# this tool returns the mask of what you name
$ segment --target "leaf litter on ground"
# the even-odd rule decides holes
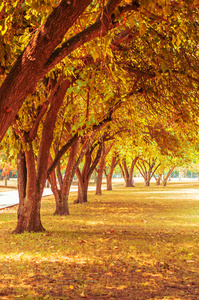
[[[181,183],[170,183],[166,188],[154,186],[144,187],[139,183],[136,188],[126,188],[120,184],[112,191],[103,191],[103,196],[96,196],[93,192],[89,192],[88,203],[84,204],[73,205],[75,194],[70,195],[70,216],[52,216],[55,206],[53,196],[42,198],[42,222],[47,231],[40,233],[26,233],[19,235],[12,235],[11,231],[15,228],[17,207],[0,211],[0,241],[1,245],[0,256],[0,299],[79,299],[83,298],[92,299],[179,299],[194,300],[199,298],[199,251],[198,246],[199,238],[199,183]],[[198,195],[192,193],[193,189],[197,191]]]

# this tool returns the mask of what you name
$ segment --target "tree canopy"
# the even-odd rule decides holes
[[[89,177],[99,161],[102,166],[106,162],[100,161],[100,155],[104,156],[110,144],[114,139],[113,166],[120,159],[120,165],[124,174],[131,165],[130,182],[135,160],[139,157],[140,170],[146,170],[146,163],[150,168],[152,177],[155,164],[159,165],[162,155],[185,157],[183,150],[187,147],[193,150],[198,140],[198,37],[198,11],[199,5],[198,1],[148,0],[112,0],[106,1],[76,0],[49,1],[17,0],[13,2],[4,0],[0,6],[0,141],[5,136],[2,146],[13,158],[17,151],[20,164],[19,171],[22,184],[19,214],[18,233],[27,230],[43,230],[39,215],[41,196],[47,178],[52,175],[59,160],[67,152],[67,157],[71,157],[74,164],[68,163],[70,177],[76,171],[80,180],[87,184]],[[85,154],[83,174],[77,165],[82,159],[81,153]],[[27,227],[29,216],[35,215],[36,222]]]

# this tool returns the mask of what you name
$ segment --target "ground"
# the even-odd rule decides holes
[[[43,233],[27,233],[20,235],[12,235],[11,231],[15,228],[17,207],[0,211],[0,242],[1,246],[0,255],[0,299],[112,299],[125,300],[173,299],[194,300],[199,299],[199,251],[198,247],[199,239],[199,182],[193,182],[170,182],[166,188],[155,186],[146,187],[141,183],[136,184],[136,188],[125,188],[123,184],[118,183],[112,191],[103,191],[103,196],[95,196],[93,192],[89,192],[89,203],[74,205],[75,194],[70,196],[70,216],[62,217],[52,215],[55,208],[53,197],[45,197],[42,202],[42,222],[47,231]]]

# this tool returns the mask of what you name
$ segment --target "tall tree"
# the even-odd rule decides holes
[[[20,233],[24,231],[40,231],[44,230],[42,223],[41,224],[40,211],[41,199],[47,176],[48,159],[50,153],[50,149],[53,139],[53,133],[58,111],[63,102],[67,89],[71,86],[71,81],[65,79],[61,78],[54,82],[52,88],[48,101],[48,105],[46,102],[38,111],[38,113],[32,127],[29,131],[23,130],[20,127],[20,120],[16,121],[15,129],[15,133],[22,140],[23,146],[18,156],[19,195],[18,222],[14,233]],[[42,117],[46,112],[46,117],[43,125],[41,139],[37,156],[37,160],[35,161],[34,143],[40,123]]]
[[[90,7],[92,17],[89,21],[89,26],[79,27],[80,32],[76,34],[72,34],[68,31],[83,14],[86,8],[88,8],[92,1],[86,0],[74,1],[62,0],[53,10],[42,25],[37,28],[32,38],[29,37],[29,42],[21,54],[17,58],[7,75],[0,88],[0,139],[1,141],[9,126],[13,121],[25,98],[35,90],[38,81],[44,77],[46,73],[50,71],[55,65],[59,63],[74,50],[80,47],[85,43],[97,37],[105,35],[117,25],[115,11],[121,0],[110,0],[101,10],[98,5],[98,10],[101,11],[95,22],[92,20],[96,18],[95,2]],[[14,30],[14,26],[7,27],[7,5],[5,1],[1,7],[1,19],[3,22],[4,29],[2,33],[9,36],[9,29]],[[118,8],[119,16],[126,10],[131,10],[135,7],[132,5]],[[27,12],[22,9],[27,3],[19,2],[17,7],[20,11],[22,17]],[[27,31],[23,32],[24,28],[20,28],[22,36],[27,35]],[[6,37],[2,36],[1,45],[5,44]],[[5,64],[1,63],[3,69]],[[9,24],[13,24],[11,19]],[[24,43],[20,50],[24,47]],[[27,20],[30,15],[27,15]],[[3,75],[5,76],[6,72]]]

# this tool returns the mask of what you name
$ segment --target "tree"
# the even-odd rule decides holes
[[[15,133],[22,141],[22,147],[19,152],[17,160],[19,181],[19,197],[18,220],[17,226],[13,233],[20,233],[26,231],[43,231],[44,228],[41,222],[40,213],[41,198],[47,177],[48,157],[49,159],[50,149],[53,139],[53,133],[58,111],[63,102],[67,89],[71,86],[71,81],[61,78],[52,83],[51,92],[48,101],[50,102],[40,107],[38,111],[32,127],[28,132],[26,126],[31,125],[30,122],[24,124],[25,127],[23,131],[20,125],[20,120],[16,120]],[[35,160],[35,146],[34,144],[40,122],[45,112],[47,114],[43,125],[41,138],[36,161]]]
[[[105,138],[107,141],[107,137],[102,137],[102,151],[100,159],[98,164],[98,168],[96,168],[98,174],[97,178],[96,189],[96,195],[101,195],[102,193],[102,188],[101,190],[102,184],[102,182],[104,170],[106,162],[106,158],[108,154],[111,150],[112,146],[113,146],[114,142],[112,142],[108,145],[106,147]],[[108,138],[109,140],[109,137]]]
[[[106,178],[107,184],[107,190],[112,190],[112,179],[114,170],[116,166],[119,162],[119,156],[117,152],[115,151],[114,151],[111,156],[111,160],[109,164],[108,165],[107,167],[107,163],[104,169],[104,173]]]
[[[9,125],[14,119],[25,98],[34,105],[34,96],[38,96],[40,88],[44,80],[48,81],[55,70],[49,71],[56,66],[58,74],[64,76],[56,85],[51,106],[43,103],[42,107],[37,107],[36,122],[32,128],[18,128],[17,134],[22,136],[24,145],[18,157],[22,167],[24,161],[29,163],[18,172],[25,172],[21,176],[29,180],[19,189],[23,191],[19,214],[20,224],[17,232],[25,230],[44,230],[37,214],[40,208],[40,198],[43,186],[46,179],[48,160],[54,132],[54,125],[57,119],[56,114],[59,110],[63,101],[64,91],[71,95],[72,85],[71,79],[79,83],[74,87],[78,90],[82,90],[82,81],[93,81],[87,91],[87,95],[91,94],[96,103],[100,102],[100,108],[94,121],[79,118],[74,126],[73,136],[66,143],[63,147],[64,151],[68,150],[77,135],[85,138],[85,126],[94,128],[106,115],[110,122],[112,116],[110,112],[119,103],[124,103],[127,115],[134,113],[131,117],[134,128],[138,127],[133,139],[137,147],[143,136],[143,128],[148,131],[143,138],[147,139],[150,134],[157,144],[161,144],[161,136],[164,132],[166,119],[170,123],[169,130],[175,125],[187,130],[186,125],[192,125],[191,130],[195,131],[198,121],[197,117],[198,107],[197,99],[198,87],[198,72],[197,68],[198,38],[197,24],[198,12],[196,4],[178,1],[169,1],[163,5],[161,0],[157,1],[147,1],[139,4],[135,1],[123,6],[119,6],[120,0],[110,0],[106,2],[92,2],[87,0],[73,1],[62,0],[58,5],[54,2],[54,8],[48,18],[46,10],[40,13],[35,1],[15,2],[17,8],[12,8],[10,4],[3,2],[1,16],[3,27],[0,43],[2,51],[0,69],[2,85],[0,89],[0,124],[1,128],[0,139],[2,138]],[[87,74],[81,75],[76,67],[84,56],[93,58],[97,66],[95,70],[89,69]],[[14,20],[16,11],[24,22],[11,21],[7,22],[8,7]],[[85,116],[89,117],[90,98],[80,95],[85,103],[86,111]],[[39,147],[34,146],[37,129],[43,132]],[[124,119],[123,130],[133,134],[132,128],[128,128],[128,118]],[[52,172],[63,153],[59,148],[59,155],[55,157]],[[24,221],[34,215],[36,222]],[[36,147],[38,152],[37,165],[34,160]],[[87,153],[87,161],[91,160],[92,151]],[[90,164],[91,168],[84,181],[88,181],[92,168]],[[5,45],[9,40],[9,52]],[[17,49],[12,48],[11,44],[16,44]],[[30,196],[30,203],[24,200]],[[147,145],[153,145],[150,139]],[[17,51],[23,52],[18,56]],[[162,130],[160,123],[164,125]],[[88,163],[86,169],[89,170]],[[43,119],[44,114],[47,118]],[[31,190],[35,191],[32,195]],[[29,211],[28,206],[32,207]]]
[[[127,163],[125,159],[123,159],[121,163],[119,165],[125,181],[126,187],[134,187],[133,177],[133,173],[136,163],[139,158],[137,155],[132,161],[130,165],[130,168],[127,167]]]
[[[150,182],[155,172],[158,168],[160,165],[160,163],[157,163],[157,158],[153,158],[148,160],[144,160],[142,157],[141,160],[140,158],[137,164],[137,167],[140,173],[144,179],[145,183],[145,186],[149,186],[150,184]]]
[[[42,25],[38,27],[33,37],[23,51],[17,58],[13,66],[0,87],[0,139],[1,141],[26,97],[34,91],[38,81],[44,77],[47,73],[73,51],[96,37],[106,35],[109,30],[113,29],[116,25],[114,12],[121,0],[110,0],[99,15],[94,23],[71,37],[70,31],[67,37],[65,35],[74,24],[80,16],[82,16],[86,8],[91,4],[91,0],[70,1],[62,0],[53,10]],[[1,14],[1,18],[4,24],[4,29],[3,33],[9,32],[6,22],[6,10],[7,6],[4,2]],[[120,15],[126,10],[131,10],[135,7],[132,4],[127,7],[122,7],[118,10]],[[96,16],[95,5],[91,6],[91,14],[94,19]],[[22,8],[24,3],[18,4],[22,17],[24,12]],[[0,43],[3,45],[5,39]],[[90,25],[93,20],[89,20]],[[67,41],[63,41],[65,37]],[[14,26],[10,29],[13,30]]]
[[[81,171],[79,167],[77,167],[76,173],[78,180],[78,195],[77,199],[74,203],[80,203],[87,202],[87,196],[88,186],[90,178],[98,163],[100,159],[102,151],[102,141],[95,140],[85,154],[84,164],[82,169]]]
[[[60,173],[59,167],[60,163],[57,164],[57,172],[59,181],[59,185],[60,187],[58,188],[56,175],[54,169],[50,174],[50,178],[51,188],[53,193],[55,197],[56,207],[54,214],[55,215],[69,215],[68,199],[70,190],[71,184],[77,168],[83,157],[88,149],[89,146],[92,140],[92,139],[91,135],[88,135],[84,144],[80,152],[78,158],[77,155],[80,142],[80,137],[77,137],[73,142],[69,149],[70,151],[69,155],[68,160],[64,174],[64,179]],[[52,162],[52,158],[50,161]]]

